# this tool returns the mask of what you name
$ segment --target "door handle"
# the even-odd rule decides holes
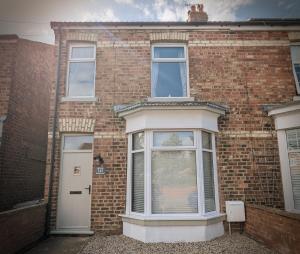
[[[89,195],[91,192],[91,185],[89,185],[89,187],[84,188],[88,190],[89,190]]]

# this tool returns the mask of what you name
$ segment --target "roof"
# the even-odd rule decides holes
[[[250,19],[246,21],[219,21],[197,22],[181,22],[183,21],[177,22],[51,22],[51,28],[55,28],[60,26],[67,27],[76,27],[76,26],[80,27],[84,26],[89,27],[113,27],[118,26],[116,27],[127,26],[141,26],[139,27],[155,26],[159,27],[160,26],[193,26],[197,27],[206,26],[300,26],[300,18],[290,19],[275,19],[269,18],[271,19]]]
[[[214,103],[205,101],[183,101],[157,102],[144,101],[142,102],[138,102],[133,104],[125,105],[118,105],[114,106],[114,111],[121,116],[126,114],[130,112],[134,112],[143,109],[147,108],[148,109],[158,109],[162,108],[169,109],[200,109],[204,108],[209,109],[213,111],[225,114],[226,111],[228,111],[228,107],[227,106]]]

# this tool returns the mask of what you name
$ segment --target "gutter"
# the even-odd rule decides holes
[[[58,56],[57,65],[57,73],[55,89],[55,98],[53,124],[52,137],[51,158],[51,163],[49,179],[48,199],[46,215],[45,235],[48,236],[50,233],[51,216],[52,202],[52,189],[53,179],[55,167],[55,157],[56,135],[57,124],[58,114],[58,109],[60,85],[60,75],[61,55],[62,43],[61,26],[59,25],[58,29],[59,39],[57,52]]]

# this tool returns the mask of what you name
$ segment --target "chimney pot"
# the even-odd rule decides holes
[[[187,22],[206,22],[208,21],[208,17],[207,13],[203,11],[204,7],[203,4],[198,4],[197,7],[197,9],[195,5],[191,5],[191,9],[188,12],[188,18]]]

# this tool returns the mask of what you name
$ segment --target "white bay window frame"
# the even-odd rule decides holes
[[[216,216],[220,213],[217,170],[216,159],[215,137],[214,133],[206,130],[194,129],[157,129],[153,130],[144,130],[144,171],[145,169],[144,178],[144,213],[132,212],[132,135],[135,133],[129,133],[128,138],[128,161],[126,207],[126,214],[134,218],[155,219],[181,219],[204,218]],[[152,213],[152,192],[151,187],[152,183],[151,174],[151,161],[152,151],[183,151],[186,150],[195,151],[196,155],[196,174],[198,202],[198,213],[177,213],[155,214]],[[204,182],[203,175],[203,164],[202,155],[203,151],[208,151],[212,153],[214,180],[215,202],[216,207],[215,211],[205,212]],[[165,132],[188,131],[193,132],[194,138],[194,146],[177,146],[153,147],[153,133],[161,131]],[[204,149],[202,146],[202,131],[204,131],[211,134],[212,149]]]
[[[64,97],[64,100],[72,99],[75,100],[85,100],[94,99],[95,97],[95,91],[96,71],[96,46],[95,44],[87,43],[71,43],[69,46],[68,59],[67,70],[66,85],[66,89],[65,94],[66,92],[66,97]],[[93,62],[94,64],[94,74],[93,87],[93,91],[92,95],[88,96],[85,95],[81,96],[77,96],[71,95],[69,94],[70,86],[69,82],[70,80],[70,76],[69,78],[70,72],[70,64],[73,63],[86,63],[88,62]],[[89,58],[76,58],[72,57],[72,49],[75,48],[84,48],[86,47],[93,48],[94,56],[95,57]]]
[[[123,234],[127,236],[143,242],[176,242],[181,241],[190,242],[211,240],[224,234],[223,222],[226,214],[220,213],[217,169],[216,160],[216,154],[215,135],[218,131],[218,117],[225,114],[226,107],[210,103],[195,102],[191,105],[186,105],[185,102],[177,102],[171,105],[163,102],[149,103],[140,103],[132,106],[117,108],[115,109],[119,117],[126,119],[126,132],[128,136],[127,190],[126,197],[126,213],[121,215],[123,223]],[[193,188],[182,193],[184,199],[180,199],[183,209],[178,211],[187,211],[188,213],[176,213],[152,214],[151,209],[151,165],[152,159],[151,152],[153,144],[153,131],[169,132],[174,131],[194,131],[194,142],[196,149],[196,166],[189,163],[188,167],[192,170],[188,174],[183,176],[188,176],[187,181],[190,181]],[[131,210],[131,173],[132,163],[130,150],[132,146],[132,134],[144,131],[144,161],[145,165],[144,180],[144,213],[133,213]],[[205,213],[204,207],[203,160],[202,140],[201,135],[202,131],[211,134],[212,147],[213,152],[211,169],[213,169],[214,176],[214,195],[216,208],[214,212]],[[195,202],[193,194],[196,186],[198,190],[198,213],[189,213],[195,211]],[[175,212],[171,204],[166,204],[165,210],[158,209],[157,211],[168,212]],[[161,142],[165,140],[166,135],[158,135],[164,139],[159,139],[158,146],[168,144]],[[178,190],[186,188],[185,183],[180,182],[178,186]],[[196,185],[194,180],[190,180],[194,173],[196,167]],[[178,183],[175,176],[174,183],[171,188],[176,187]],[[182,140],[184,144],[190,145],[191,142]],[[158,157],[168,160],[173,157]],[[164,196],[168,201],[168,195],[163,191]],[[165,186],[165,179],[160,186]],[[178,142],[168,143],[172,146]],[[194,160],[194,155],[185,158],[191,158]],[[155,161],[156,165],[160,165],[159,161]],[[173,202],[178,202],[175,197]],[[167,168],[172,171],[173,168]],[[183,146],[179,148],[182,150]],[[163,163],[170,163],[166,161]]]
[[[151,46],[151,98],[153,98],[163,100],[172,100],[190,98],[189,77],[189,71],[188,52],[188,48],[186,44],[184,43],[156,43]],[[181,97],[156,97],[155,94],[154,90],[153,71],[153,63],[181,63],[179,62],[187,64],[186,65],[186,95]],[[154,55],[154,49],[157,48],[169,48],[172,47],[182,47],[184,50],[184,58],[155,58]]]
[[[274,117],[275,127],[277,134],[278,146],[279,150],[280,164],[283,192],[284,198],[285,210],[292,213],[300,213],[300,211],[295,208],[293,188],[292,183],[291,172],[291,168],[289,156],[289,152],[296,152],[300,150],[293,149],[289,150],[288,144],[287,131],[298,129],[300,128],[300,101],[295,101],[295,102],[280,106],[280,107],[271,108],[268,113],[268,115]]]

